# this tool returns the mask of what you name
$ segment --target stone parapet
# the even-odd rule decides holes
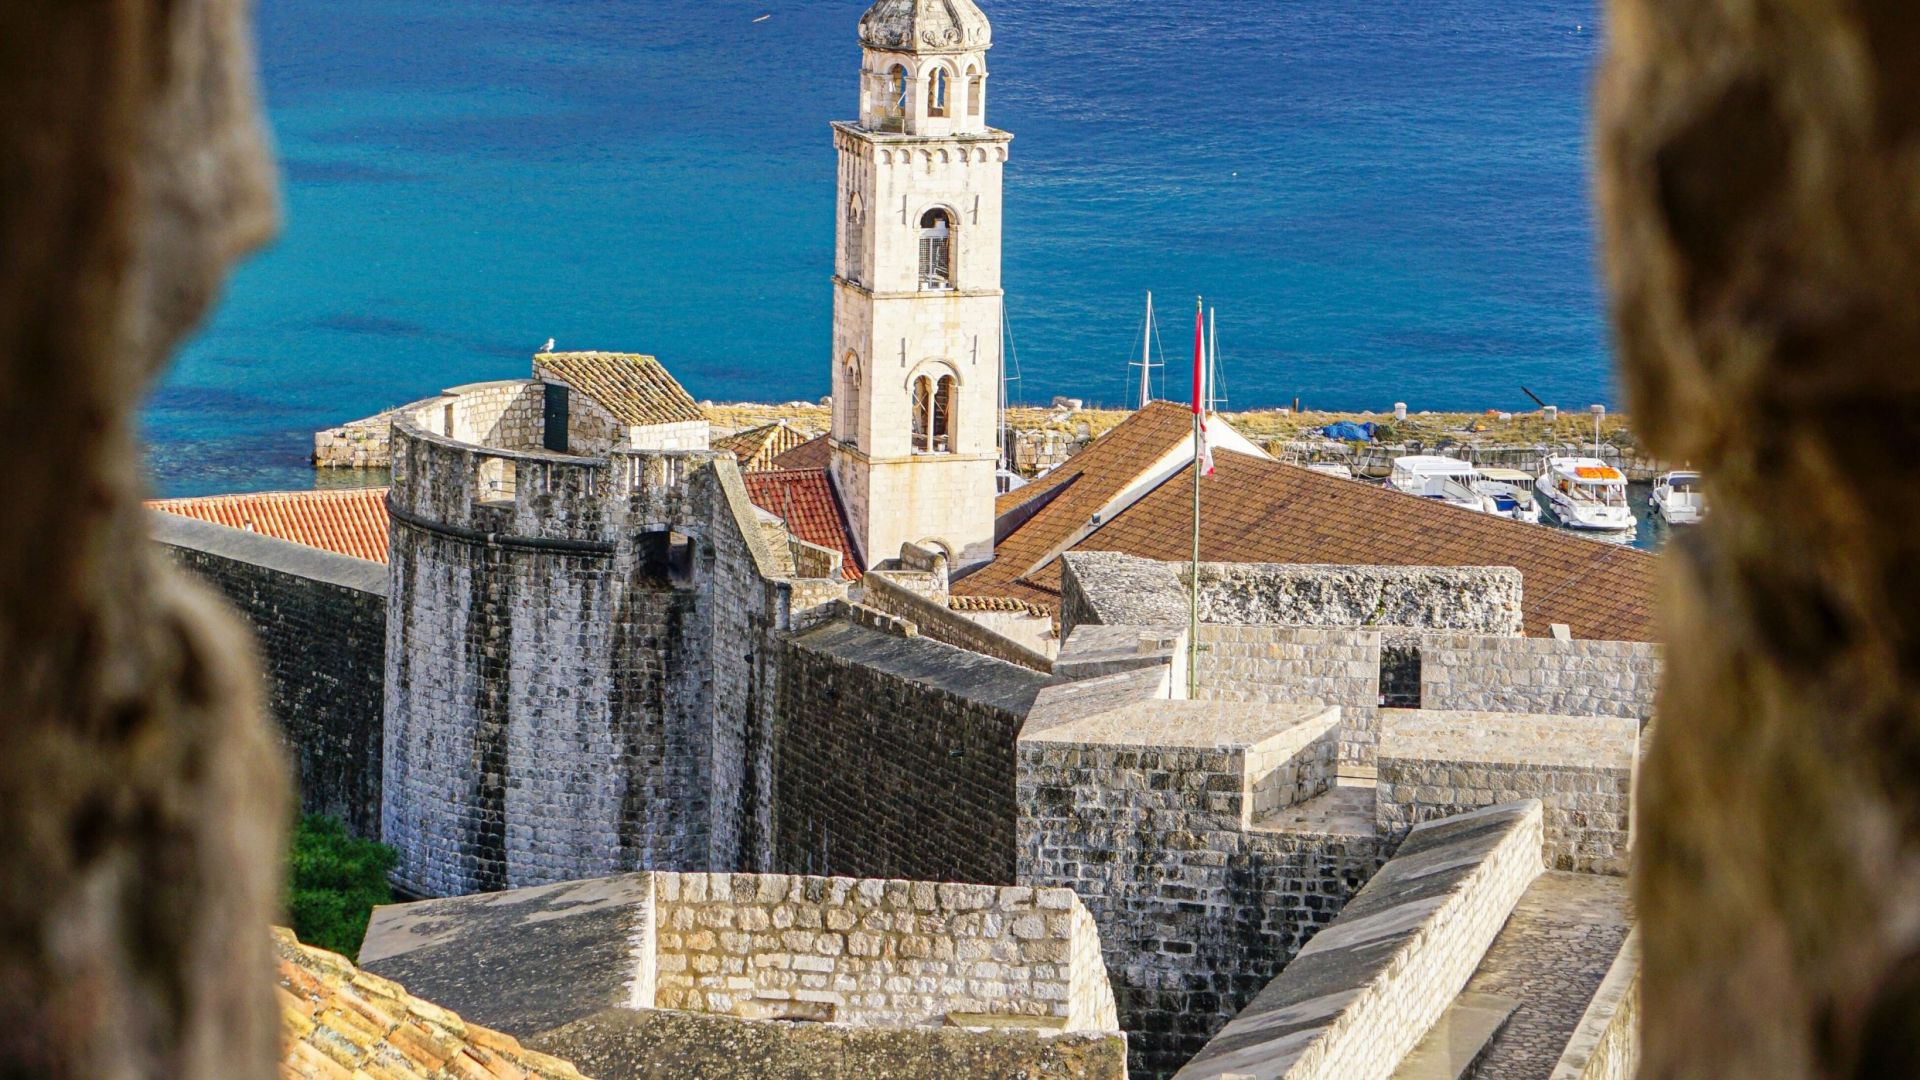
[[[1572,1035],[1549,1080],[1632,1080],[1639,1075],[1641,1007],[1641,945],[1638,931],[1630,934]]]
[[[1289,1080],[1385,1080],[1458,996],[1524,891],[1541,872],[1542,817],[1539,803],[1526,801],[1421,825],[1329,926],[1319,932],[1268,987],[1176,1075],[1178,1080],[1226,1080],[1239,1075]]]
[[[1342,715],[1341,754],[1347,761],[1371,761],[1377,739],[1377,717],[1380,698],[1382,635],[1380,631],[1204,624],[1200,627],[1199,692],[1201,699],[1225,703],[1270,704],[1306,703],[1340,707]]]
[[[1628,718],[1541,716],[1515,714],[1390,710],[1383,713],[1376,798],[1377,818],[1382,835],[1397,838],[1421,823],[1523,799],[1538,799],[1543,805],[1545,862],[1552,869],[1623,875],[1627,872],[1631,839],[1633,781],[1639,754],[1638,722]]]
[[[1420,701],[1424,708],[1539,714],[1633,717],[1645,722],[1652,718],[1661,665],[1662,647],[1648,643],[1558,640],[1546,638],[1501,638],[1465,635],[1426,635],[1420,642]]]

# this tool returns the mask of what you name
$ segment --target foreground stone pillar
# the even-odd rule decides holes
[[[1611,0],[1611,47],[1600,89],[1599,153],[1615,326],[1636,427],[1657,454],[1706,468],[1712,516],[1670,559],[1665,690],[1642,787],[1637,891],[1645,932],[1646,1076],[1909,1076],[1920,1070],[1920,599],[1920,225],[1920,8],[1893,0]]]
[[[237,626],[167,569],[146,542],[132,413],[176,340],[200,317],[232,259],[270,235],[275,211],[252,87],[244,7],[236,0],[7,0],[0,4],[0,457],[8,471],[0,546],[0,1076],[103,1079],[273,1076],[278,1039],[267,925],[275,909],[285,797],[282,763],[259,714],[256,675]]]

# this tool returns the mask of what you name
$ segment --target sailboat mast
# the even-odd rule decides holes
[[[1217,402],[1217,308],[1209,308],[1208,313],[1209,334],[1208,361],[1206,371],[1205,408],[1208,413],[1214,412]]]
[[[1140,387],[1139,407],[1144,408],[1151,399],[1151,347],[1153,336],[1153,294],[1149,289],[1146,300],[1146,317],[1143,338],[1142,361],[1142,373]]]

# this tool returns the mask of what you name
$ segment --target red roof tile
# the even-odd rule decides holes
[[[733,452],[739,460],[743,472],[764,471],[788,467],[777,463],[779,457],[817,440],[812,432],[791,426],[783,419],[713,441],[713,449]],[[817,467],[825,467],[823,462]]]
[[[826,469],[831,463],[831,444],[828,436],[822,435],[780,454],[773,461],[773,468],[793,470]]]
[[[839,500],[826,469],[743,473],[742,477],[753,502],[762,509],[784,520],[792,533],[802,540],[844,554],[843,573],[848,580],[859,580],[861,569]]]
[[[1219,562],[1363,565],[1513,566],[1523,574],[1523,619],[1527,634],[1545,636],[1554,622],[1567,624],[1577,639],[1652,641],[1656,556],[1543,526],[1527,525],[1267,460],[1220,451],[1215,476],[1206,483],[1202,514],[1202,559]],[[1117,551],[1164,561],[1185,561],[1191,552],[1191,471],[1184,469],[1078,542],[1073,549]],[[1000,595],[1036,603],[1059,604],[1061,574],[1057,557],[1026,574],[1028,566],[1072,533],[1048,518],[1050,505],[1009,537],[988,567],[955,583],[955,594]],[[1094,478],[1101,490],[1117,490],[1143,466],[1131,461],[1116,468],[1125,478]],[[1088,500],[1079,500],[1065,517],[1084,521]],[[1044,530],[1036,540],[1023,535],[1037,526]],[[1098,442],[1068,464],[1094,454]],[[1055,503],[1064,503],[1074,495],[1069,489]]]
[[[388,562],[388,520],[385,489],[343,489],[230,495],[157,501],[149,504],[151,508],[228,527],[241,529],[344,555],[380,563]]]

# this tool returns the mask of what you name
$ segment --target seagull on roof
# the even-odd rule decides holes
[[[550,337],[539,351],[543,354],[554,353],[556,346],[556,339]]]

